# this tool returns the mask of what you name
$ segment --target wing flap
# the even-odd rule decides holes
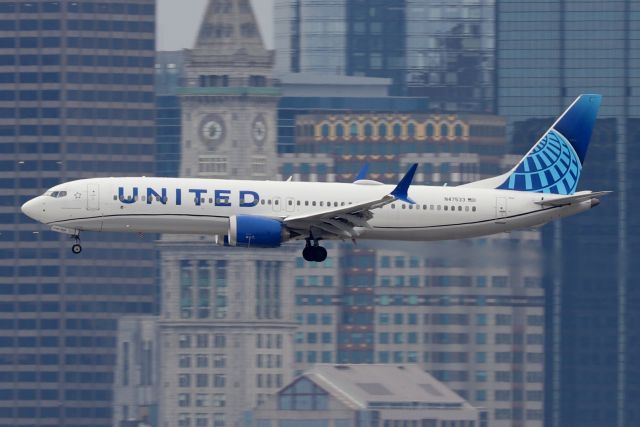
[[[408,191],[418,165],[414,163],[393,191],[379,199],[327,209],[321,211],[286,217],[283,221],[284,225],[291,230],[294,230],[301,235],[308,233],[314,234],[313,230],[315,229],[332,236],[340,238],[354,238],[360,235],[358,228],[371,228],[368,222],[374,215],[373,211],[398,200],[404,201],[408,203],[414,203],[408,195]]]

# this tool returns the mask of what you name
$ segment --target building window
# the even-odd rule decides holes
[[[278,410],[298,410],[302,411],[317,410],[326,410],[328,405],[328,393],[306,378],[301,378],[278,394]]]
[[[370,123],[366,123],[364,127],[364,133],[366,137],[371,137],[373,134],[373,127]]]
[[[399,123],[397,123],[393,125],[393,136],[396,137],[400,137],[402,134],[402,125]]]
[[[350,128],[350,136],[355,137],[359,136],[358,135],[358,127],[357,123],[353,122],[355,123],[351,123]]]
[[[416,127],[414,123],[409,123],[408,127],[407,128],[408,136],[411,137],[415,137],[416,135]]]

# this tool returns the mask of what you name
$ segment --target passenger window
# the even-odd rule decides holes
[[[319,207],[320,205],[322,207],[324,202],[322,201],[320,201],[319,203]]]
[[[474,205],[472,208],[473,213],[474,212],[476,212],[476,208]]]
[[[427,205],[423,205],[423,210],[427,210]]]
[[[334,207],[337,207],[338,206],[338,202],[334,202]]]
[[[312,201],[312,206],[316,206],[316,201]]]
[[[274,203],[275,205],[279,205],[279,200],[275,200]]]
[[[391,204],[391,208],[394,209],[396,208],[395,204]]]
[[[406,205],[404,204],[402,204],[402,209],[406,209]]]
[[[462,206],[458,206],[458,211],[462,211]]]
[[[451,206],[451,210],[454,211],[455,211],[455,206]]]
[[[408,207],[411,211],[413,209],[413,205],[408,205]]]
[[[266,205],[264,204],[266,203],[264,199],[263,199],[260,201],[262,205]]]
[[[342,201],[341,206],[345,206],[345,202],[343,202]]]
[[[469,212],[469,206],[465,206],[465,212]]]
[[[434,205],[430,205],[430,210],[434,210]]]
[[[441,209],[441,205],[438,205],[437,208],[438,211],[442,210]]]
[[[213,198],[209,198],[209,203],[212,204],[213,204]]]
[[[448,207],[446,204],[444,207],[445,212],[446,211],[448,211]]]
[[[117,200],[117,195],[114,195],[113,199],[116,200]]]
[[[305,206],[309,206],[309,201],[305,201]]]
[[[270,198],[267,202],[268,205],[271,205],[272,200],[271,202]]]

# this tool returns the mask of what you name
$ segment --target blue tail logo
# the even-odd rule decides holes
[[[582,168],[601,101],[601,95],[581,95],[565,112],[511,172],[507,174],[507,179],[497,189],[569,195],[576,192]]]

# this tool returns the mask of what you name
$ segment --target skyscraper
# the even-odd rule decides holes
[[[346,1],[276,0],[276,28],[277,70],[281,72],[312,72],[393,78],[391,94],[406,96],[427,96],[434,110],[458,112],[464,111],[493,112],[494,88],[494,0],[455,3],[439,0],[376,0]]]
[[[640,292],[636,283],[640,275],[640,266],[632,259],[640,246],[639,219],[635,212],[639,173],[635,161],[640,154],[636,141],[640,131],[640,107],[638,100],[640,85],[640,41],[640,4],[634,1],[614,0],[605,2],[565,0],[557,1],[520,1],[500,0],[496,2],[497,36],[497,111],[509,120],[510,136],[513,147],[519,147],[551,124],[556,116],[580,93],[602,93],[604,97],[580,184],[581,189],[605,189],[615,191],[599,208],[588,215],[576,217],[544,229],[547,276],[545,280],[546,294],[546,423],[547,427],[636,426],[640,419],[640,371],[635,362],[640,356],[637,332],[640,327]]]
[[[164,236],[159,246],[161,267],[162,309],[158,325],[161,351],[159,381],[159,414],[162,425],[227,427],[241,425],[243,414],[291,379],[292,297],[292,278],[287,272],[293,260],[288,250],[238,250],[216,247],[209,236]],[[270,179],[276,176],[276,110],[280,92],[272,77],[273,53],[264,48],[249,0],[216,1],[210,0],[193,49],[185,52],[185,77],[178,91],[182,108],[182,124],[180,175],[186,177],[230,179],[237,178]],[[199,204],[213,204],[213,187],[209,187]]]
[[[179,173],[181,154],[180,146],[182,129],[182,118],[180,100],[177,91],[181,84],[184,76],[184,51],[170,51],[166,52],[158,52],[156,58],[156,74],[155,79],[156,101],[156,176],[177,177]]]
[[[126,313],[151,313],[155,311],[154,254],[150,237],[82,235],[88,242],[81,256],[71,255],[69,238],[38,226],[18,212],[20,204],[58,183],[78,178],[153,173],[154,115],[153,77],[155,26],[154,0],[104,2],[91,0],[77,1],[35,1],[0,2],[0,154],[0,294],[0,425],[111,426],[111,399],[117,318]],[[74,199],[79,209],[85,209],[86,200]]]

